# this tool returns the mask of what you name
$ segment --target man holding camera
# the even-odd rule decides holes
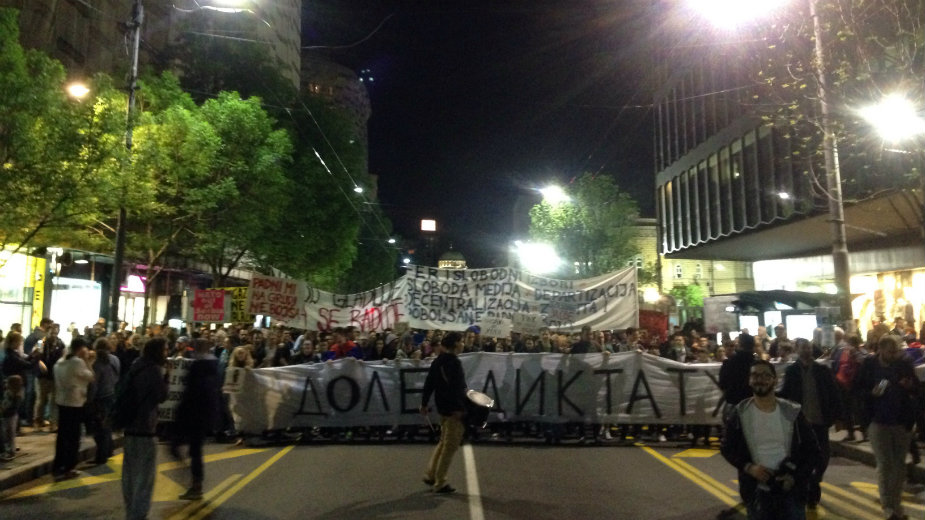
[[[806,518],[806,505],[810,479],[821,462],[821,451],[811,427],[797,404],[775,396],[777,377],[775,367],[766,360],[756,360],[750,369],[749,380],[754,396],[744,400],[732,409],[727,420],[721,451],[725,459],[737,468],[741,496],[747,507],[749,520],[802,520]]]

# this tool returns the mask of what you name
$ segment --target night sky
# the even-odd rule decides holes
[[[642,216],[654,216],[651,91],[643,81],[652,46],[648,17],[652,0],[533,1],[431,0],[412,2],[376,0],[326,0],[303,2],[303,46],[360,44],[328,51],[331,58],[359,72],[367,68],[374,81],[368,84],[372,108],[369,130],[369,171],[379,176],[379,200],[400,236],[417,238],[420,218],[437,219],[441,252],[450,244],[466,256],[470,267],[504,266],[510,241],[525,234],[529,208],[540,199],[534,189],[553,182],[564,184],[585,172],[610,175],[638,202]]]

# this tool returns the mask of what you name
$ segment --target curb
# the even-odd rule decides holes
[[[53,466],[54,458],[53,456],[41,461],[34,462],[16,470],[11,470],[9,475],[0,476],[0,492],[39,478],[52,472]],[[92,442],[90,445],[82,447],[78,452],[78,464],[91,460],[95,457],[96,447]],[[113,435],[113,445],[114,449],[122,448],[123,440],[121,435]]]
[[[831,441],[830,444],[831,455],[846,458],[866,465],[872,467],[876,467],[876,460],[872,451],[868,449],[863,449],[843,442]],[[925,483],[925,467],[922,463],[915,465],[907,463],[908,474],[907,477],[910,483]]]

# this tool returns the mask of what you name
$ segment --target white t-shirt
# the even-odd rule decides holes
[[[790,434],[785,427],[783,418],[780,410],[780,406],[776,406],[772,412],[763,412],[755,406],[750,406],[745,413],[749,416],[744,423],[749,425],[748,430],[744,432],[752,456],[753,462],[770,469],[776,470],[789,452]]]

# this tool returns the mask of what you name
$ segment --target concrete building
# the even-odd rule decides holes
[[[766,99],[759,83],[750,80],[755,71],[748,69],[748,56],[760,55],[761,49],[739,44],[669,45],[654,69],[660,89],[655,93],[655,161],[658,246],[666,264],[673,265],[681,277],[688,271],[680,262],[688,259],[752,261],[755,290],[783,289],[831,293],[835,288],[831,255],[833,239],[821,160],[799,155],[803,143],[817,143],[816,129],[798,123],[773,124],[757,110]],[[907,314],[920,326],[925,308],[925,253],[922,236],[922,190],[917,188],[914,160],[885,153],[854,153],[859,143],[839,142],[851,279],[850,298],[853,314],[862,332],[873,322]]]

